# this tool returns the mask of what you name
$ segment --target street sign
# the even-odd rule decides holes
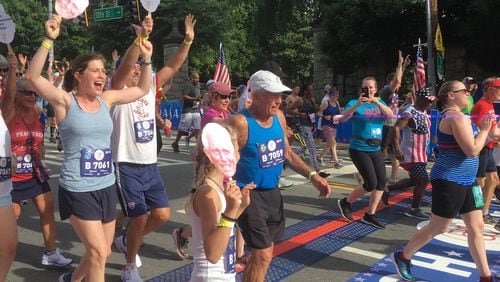
[[[113,6],[115,7],[110,7],[99,9],[95,9],[94,12],[94,21],[104,21],[109,20],[118,19],[122,18],[123,14],[123,7],[121,6]]]

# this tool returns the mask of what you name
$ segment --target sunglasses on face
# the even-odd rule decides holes
[[[222,100],[226,99],[230,99],[230,96],[226,95],[217,94],[217,98],[218,97]]]
[[[38,96],[36,92],[32,91],[18,91],[21,93],[25,96],[31,96],[33,95]]]

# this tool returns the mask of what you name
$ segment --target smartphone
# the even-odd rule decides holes
[[[363,87],[362,90],[362,97],[370,98],[369,97],[369,92],[367,87]]]

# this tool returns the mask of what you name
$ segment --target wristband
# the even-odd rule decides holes
[[[193,42],[193,40],[188,40],[184,39],[183,44],[187,46],[190,46]]]
[[[312,178],[314,175],[317,175],[317,172],[316,171],[312,171],[308,174],[307,178],[310,182]]]
[[[225,227],[234,228],[235,222],[232,222],[227,220],[222,217],[221,217],[217,225],[217,227]]]
[[[50,41],[44,40],[43,40],[41,44],[41,46],[49,50],[52,48],[52,43],[48,42]]]
[[[145,66],[153,64],[152,63],[152,61],[143,61],[142,63],[141,61],[141,66]]]
[[[221,214],[221,218],[223,218],[229,221],[236,222],[237,220],[237,218],[232,218],[228,216],[223,213]]]
[[[134,41],[133,43],[137,46],[140,46],[140,43],[142,39],[141,37],[137,37]]]

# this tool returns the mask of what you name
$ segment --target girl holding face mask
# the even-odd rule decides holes
[[[236,245],[234,233],[234,225],[236,220],[250,203],[249,190],[255,188],[255,184],[251,183],[240,189],[232,179],[224,184],[224,177],[230,177],[234,174],[239,157],[236,132],[230,127],[221,123],[209,123],[203,130],[196,154],[195,184],[186,204],[186,210],[190,213],[193,238],[193,260],[194,266],[191,278],[192,282],[213,280],[222,281],[234,281],[236,273],[235,265],[236,257]]]

